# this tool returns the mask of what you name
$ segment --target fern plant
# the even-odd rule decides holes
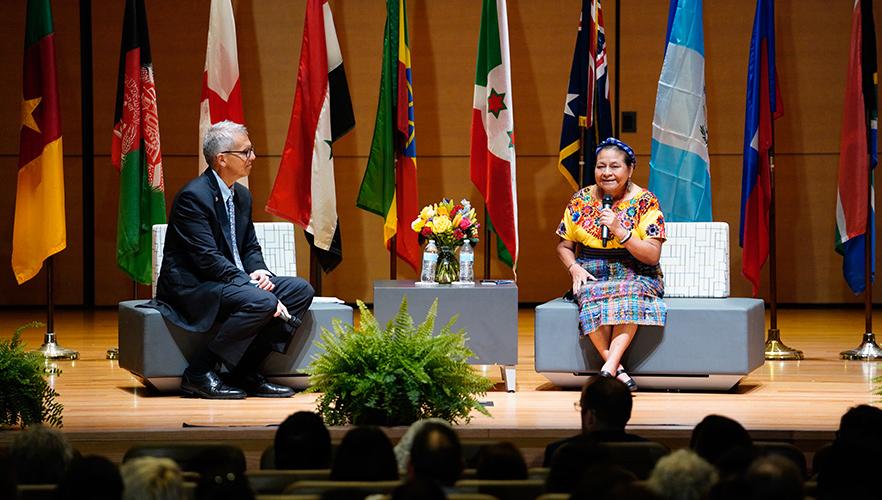
[[[45,377],[46,374],[61,374],[57,368],[45,368],[44,358],[40,354],[26,351],[21,339],[21,334],[24,329],[43,326],[38,322],[33,322],[17,328],[11,339],[0,339],[0,393],[0,427],[9,426],[25,426],[41,422],[51,426],[61,427],[63,406],[57,399],[58,393],[50,386]]]
[[[406,425],[423,418],[436,417],[453,422],[470,420],[471,411],[475,410],[489,416],[489,412],[477,401],[476,396],[483,395],[492,385],[488,379],[476,373],[467,363],[467,359],[475,354],[466,346],[466,336],[464,330],[452,331],[456,315],[435,336],[433,332],[437,311],[437,299],[432,305],[425,320],[417,327],[408,312],[405,297],[396,316],[383,329],[362,301],[357,301],[361,317],[358,329],[336,319],[333,326],[334,334],[324,328],[319,345],[325,352],[316,356],[308,370],[311,386],[309,391],[321,393],[317,401],[317,411],[328,425],[363,424],[388,425]]]

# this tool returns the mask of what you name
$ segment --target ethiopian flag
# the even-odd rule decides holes
[[[150,284],[152,276],[152,225],[166,223],[166,213],[157,106],[157,96],[154,80],[144,0],[128,0],[125,8],[112,142],[112,162],[120,174],[120,186],[117,237],[117,260],[119,267],[139,283]]]
[[[406,4],[404,0],[386,0],[387,14],[384,36],[382,71],[377,113],[373,138],[368,163],[357,199],[357,207],[384,217],[384,239],[388,249],[392,239],[396,237],[396,253],[416,271],[420,265],[420,248],[416,233],[410,227],[410,222],[419,214],[418,197],[411,66],[406,19]]]
[[[66,248],[66,235],[62,154],[62,137],[55,64],[55,50],[53,26],[49,0],[29,0],[27,6],[23,72],[20,144],[12,249],[12,266],[17,282],[21,284],[35,276],[40,271],[44,259]]]
[[[516,270],[518,251],[518,231],[516,173],[511,72],[506,4],[505,0],[484,0],[478,48],[471,131],[470,175],[473,182],[483,196],[489,216],[488,226],[497,234],[497,252],[500,259]]]

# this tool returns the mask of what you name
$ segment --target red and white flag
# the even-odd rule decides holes
[[[268,212],[292,221],[306,230],[308,240],[318,252],[319,261],[324,271],[329,272],[343,259],[337,215],[332,144],[355,126],[354,115],[331,10],[327,0],[308,0],[307,4],[296,91],[288,132],[277,176],[266,206]]]
[[[209,24],[205,64],[205,69],[203,74],[199,129],[199,173],[203,172],[208,166],[202,154],[202,144],[204,135],[212,124],[228,120],[244,125],[244,118],[240,85],[235,22],[231,0],[211,0]],[[244,185],[248,186],[247,177],[238,181]]]
[[[484,0],[478,50],[471,133],[471,151],[470,168],[472,181],[483,196],[489,216],[489,225],[497,235],[497,252],[500,259],[516,270],[518,255],[518,219],[515,148],[507,15],[505,0]]]

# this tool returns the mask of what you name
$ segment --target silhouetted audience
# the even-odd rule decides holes
[[[195,495],[195,500],[254,500],[255,496],[247,479],[244,473],[238,473],[231,470],[215,469],[216,470],[205,469],[199,473],[201,474],[196,488]]]
[[[572,493],[578,485],[582,476],[591,466],[607,464],[611,462],[612,457],[608,449],[602,447],[586,437],[581,437],[580,439],[570,440],[558,448],[551,460],[549,473],[546,479],[545,491],[549,493]]]
[[[705,417],[693,430],[690,443],[690,449],[717,468],[722,479],[739,476],[743,476],[749,466],[758,455],[754,448],[752,439],[749,434],[739,422],[727,417],[713,414]]]
[[[585,470],[571,494],[571,500],[592,500],[608,498],[616,498],[613,492],[636,481],[637,477],[630,471],[620,466],[607,463],[602,463],[590,466]]]
[[[518,448],[510,442],[500,442],[481,446],[478,452],[476,468],[477,479],[502,480],[522,480],[528,478],[528,468],[523,456]]]
[[[74,451],[67,439],[60,431],[37,424],[28,427],[17,435],[11,443],[9,452],[14,467],[18,484],[57,484],[62,478],[69,464],[74,456]]]
[[[412,424],[394,447],[395,454],[398,465],[399,472],[402,476],[407,474],[413,440],[419,431],[428,423],[434,423],[452,428],[449,422],[439,418],[428,418],[419,420]]]
[[[7,448],[0,447],[0,498],[7,498],[11,499],[16,498],[17,494],[16,489],[16,480],[14,471],[14,467]]]
[[[331,442],[330,433],[321,418],[316,413],[307,411],[299,411],[286,418],[280,425],[275,435],[274,446],[275,465],[276,469],[298,470],[330,468],[331,463]]]
[[[606,377],[594,376],[588,379],[583,387],[580,398],[581,434],[567,439],[550,443],[546,448],[542,467],[550,467],[554,453],[565,444],[580,440],[586,436],[597,442],[638,442],[647,440],[642,437],[625,432],[625,427],[631,416],[633,401],[632,394],[624,383],[613,377]]]
[[[804,496],[804,488],[802,475],[797,466],[790,460],[781,456],[772,455],[756,459],[747,470],[746,482],[749,486],[749,497],[753,500],[802,500]]]
[[[882,437],[882,410],[868,405],[860,405],[850,409],[842,416],[836,438],[833,443],[822,456],[816,458],[814,464],[817,469],[817,500],[845,498],[860,500],[874,498],[879,498],[879,488],[876,475],[882,468]]]
[[[399,478],[397,464],[391,443],[388,438],[378,427],[371,426],[355,427],[347,432],[337,450],[331,470],[330,479],[342,481],[378,481],[395,480]]]
[[[410,459],[408,471],[410,479],[428,479],[433,480],[444,486],[451,486],[460,478],[464,465],[462,454],[462,447],[458,435],[449,425],[429,422],[422,426],[414,438],[410,453]]]
[[[69,465],[65,474],[58,485],[56,499],[61,500],[120,500],[123,494],[124,486],[118,466],[103,456],[89,455],[87,456],[74,458]]]
[[[123,500],[178,500],[183,498],[183,481],[181,471],[177,464],[172,459],[146,456],[132,459],[122,464],[120,470],[124,485]]]
[[[442,500],[446,498],[444,491],[439,484],[432,480],[426,479],[415,478],[409,480],[394,490],[391,496],[391,500]]]
[[[647,481],[647,485],[656,493],[666,500],[698,500],[706,498],[718,479],[718,473],[714,466],[691,450],[680,449],[660,459]]]

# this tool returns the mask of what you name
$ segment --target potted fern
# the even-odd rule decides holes
[[[11,339],[0,339],[0,403],[0,428],[7,427],[25,426],[41,422],[51,426],[61,427],[63,406],[57,399],[58,393],[50,386],[45,377],[46,374],[60,374],[60,369],[46,367],[44,359],[40,354],[26,351],[21,339],[21,332],[28,328],[43,326],[38,322],[33,322],[17,328]]]
[[[405,297],[396,316],[383,329],[362,301],[358,301],[360,323],[358,328],[338,321],[334,322],[334,334],[324,329],[319,345],[324,351],[314,359],[308,370],[311,386],[309,391],[321,393],[317,401],[317,411],[328,425],[362,424],[385,425],[406,425],[423,418],[436,417],[453,422],[470,420],[471,410],[490,415],[475,397],[484,394],[492,385],[488,379],[476,373],[465,361],[474,354],[466,345],[464,330],[452,331],[456,316],[443,327],[438,335],[433,335],[437,309],[437,299],[432,305],[425,320],[417,327],[408,312]]]

